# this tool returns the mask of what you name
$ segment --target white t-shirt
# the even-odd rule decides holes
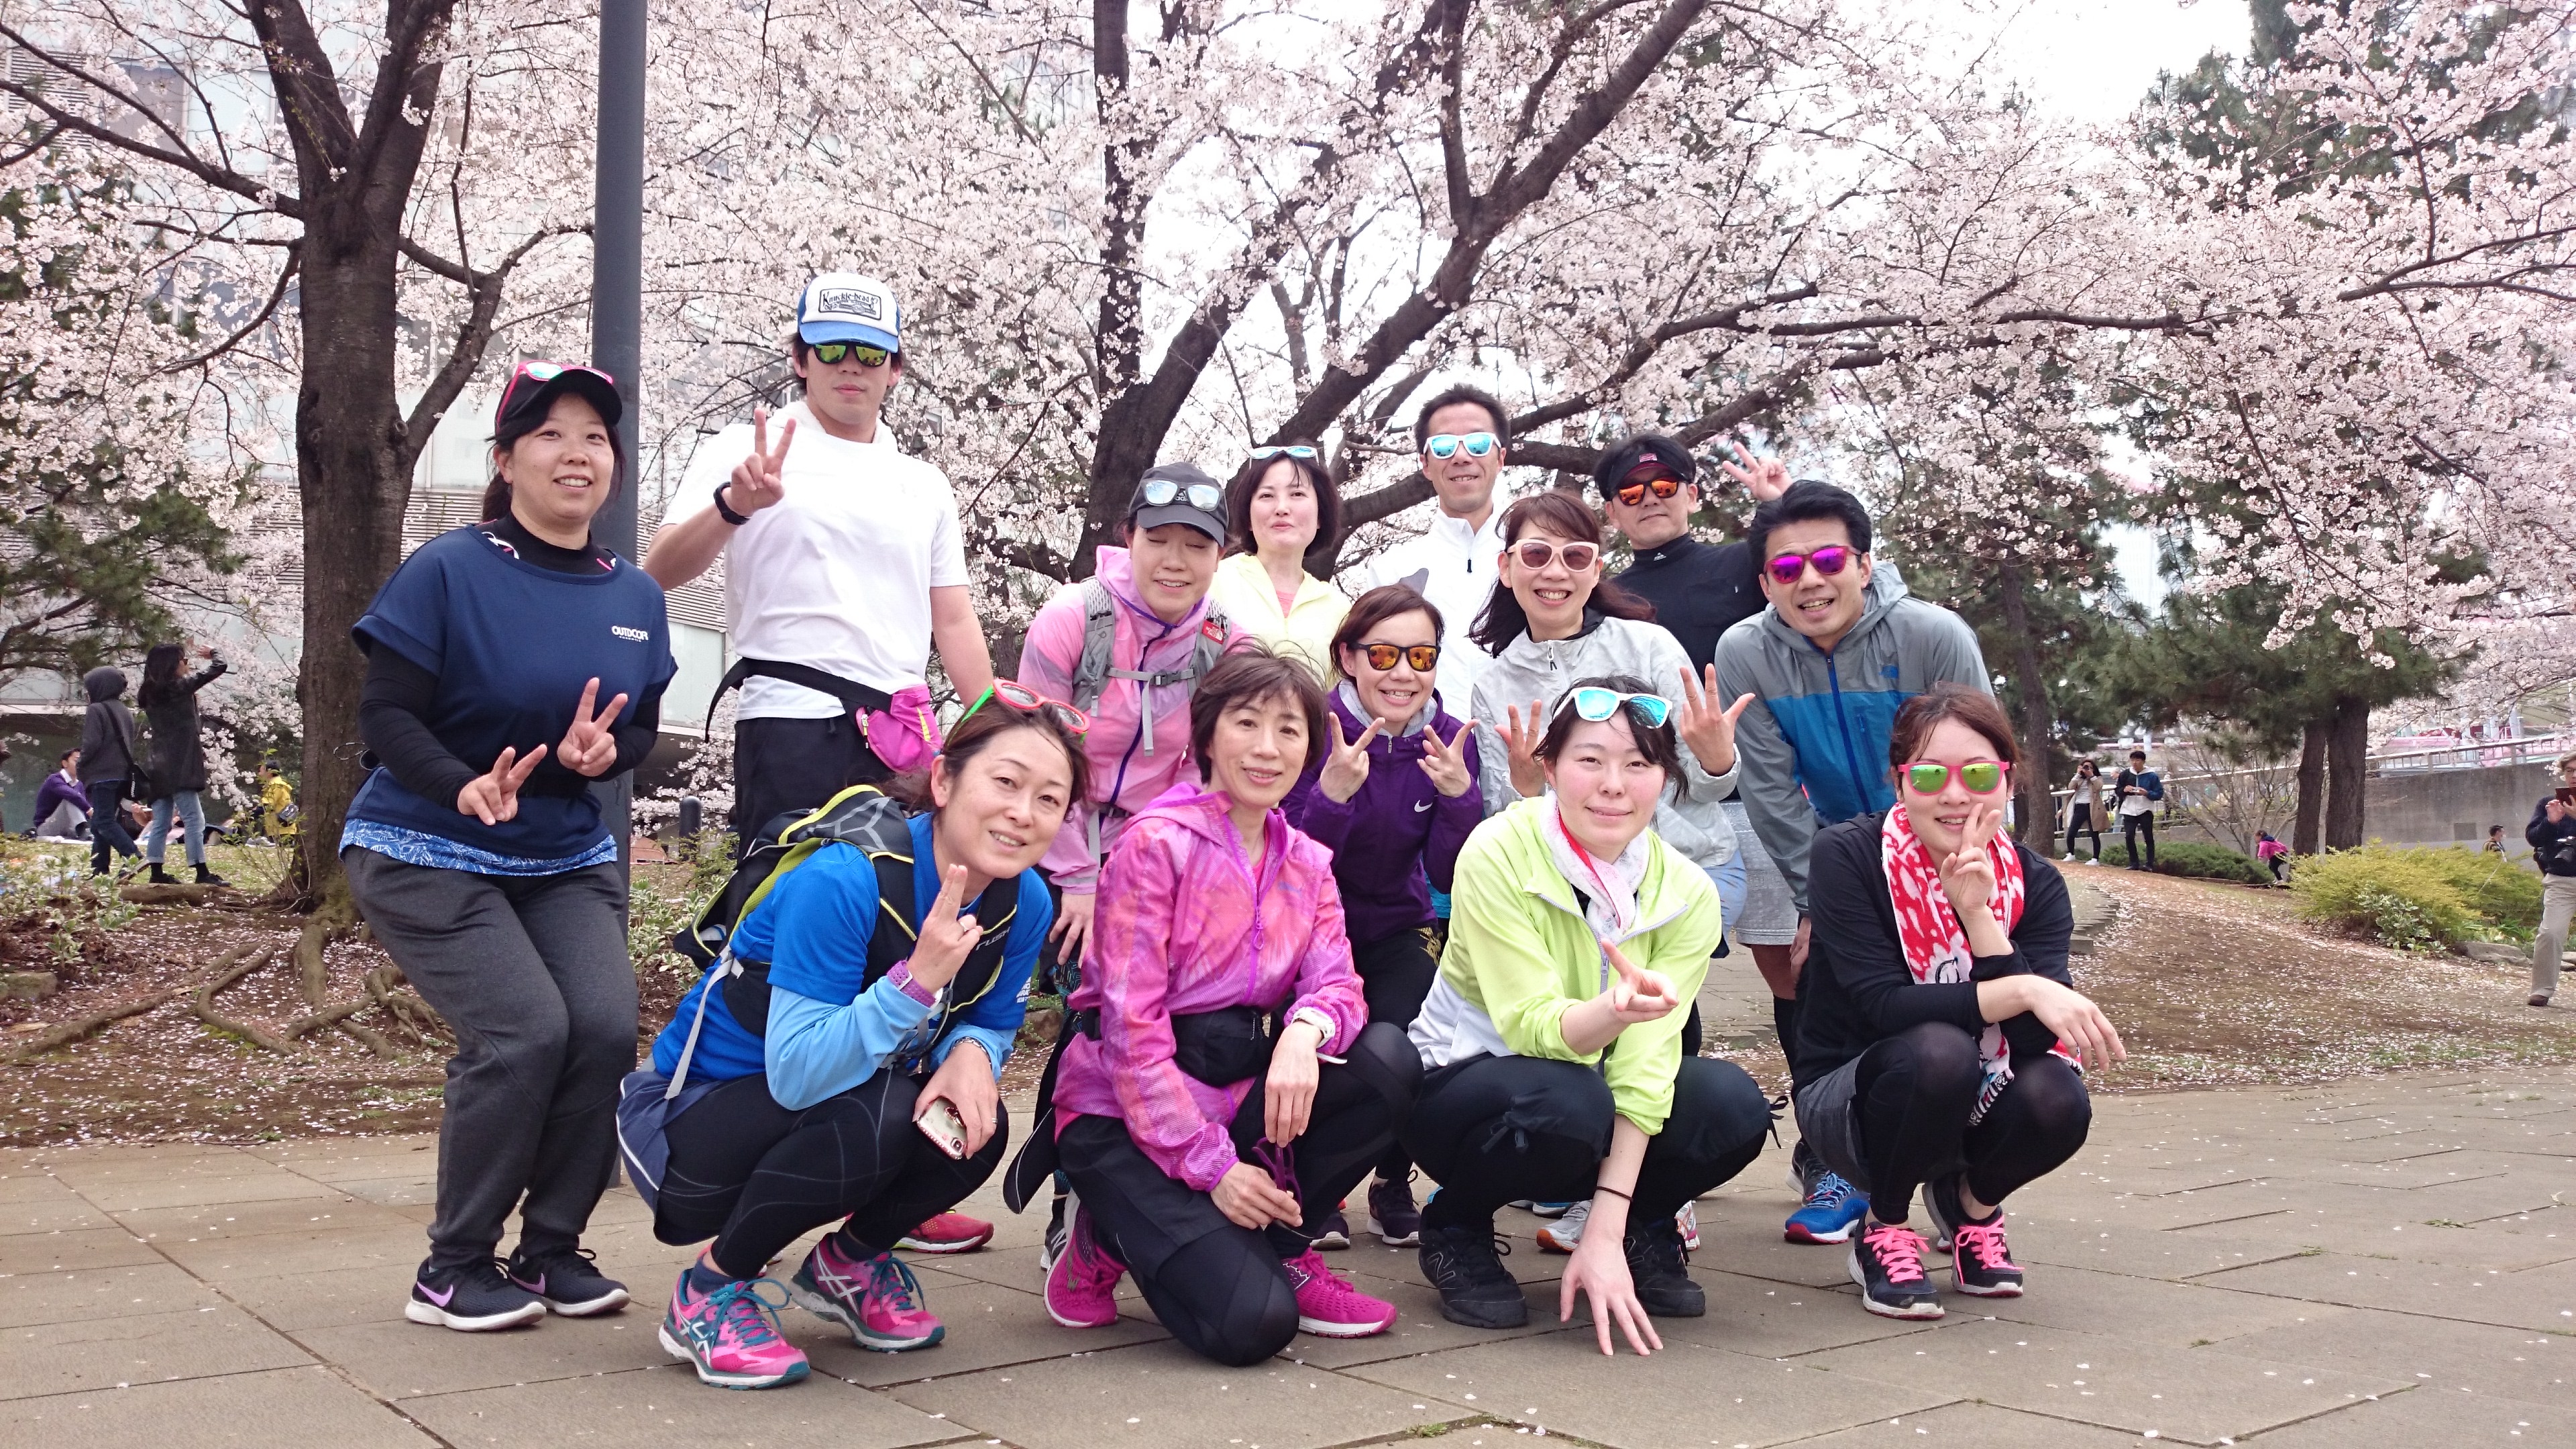
[[[863,444],[831,437],[800,399],[770,417],[771,439],[792,417],[797,429],[783,465],[784,498],[733,531],[725,552],[728,627],[734,654],[800,663],[890,692],[925,681],[931,642],[930,588],[969,584],[954,493],[940,469],[900,452],[881,423],[875,443]],[[752,450],[753,425],[738,422],[700,446],[668,517],[673,522],[713,508],[713,491]],[[830,718],[843,711],[834,697],[774,679],[753,677],[742,684],[737,718]]]
[[[1445,513],[1436,513],[1425,532],[1388,548],[1366,561],[1344,588],[1354,600],[1371,588],[1402,582],[1417,571],[1426,575],[1420,590],[1441,613],[1443,626],[1437,692],[1450,713],[1464,717],[1478,677],[1494,658],[1469,640],[1468,633],[1488,601],[1497,576],[1497,559],[1502,550],[1501,517],[1511,500],[1498,489],[1485,525],[1480,529]]]

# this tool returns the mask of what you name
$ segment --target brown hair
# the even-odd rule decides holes
[[[1896,713],[1891,730],[1889,753],[1890,768],[1900,768],[1915,759],[1930,734],[1944,721],[1955,720],[1980,733],[1994,749],[1996,759],[2008,765],[2019,765],[2019,751],[2010,723],[2002,708],[1988,694],[1957,682],[1941,681],[1904,703]]]
[[[1504,512],[1501,530],[1506,549],[1528,532],[1541,531],[1602,547],[1601,521],[1578,496],[1565,490],[1548,489],[1516,501]],[[1469,634],[1473,642],[1495,656],[1529,629],[1527,617],[1515,594],[1498,579]],[[1596,581],[1585,606],[1609,617],[1648,622],[1655,620],[1654,605],[1603,577]]]
[[[1309,440],[1291,440],[1296,445],[1314,447],[1318,456],[1310,460],[1283,453],[1266,459],[1248,458],[1227,486],[1226,499],[1227,538],[1224,545],[1229,552],[1257,553],[1257,546],[1250,536],[1250,511],[1252,500],[1269,468],[1285,462],[1305,478],[1316,497],[1318,528],[1308,552],[1330,551],[1339,538],[1341,504],[1338,489],[1321,461],[1322,446]]]
[[[1307,755],[1297,766],[1300,773],[1327,747],[1326,699],[1313,671],[1301,661],[1280,656],[1256,640],[1246,640],[1233,647],[1193,688],[1190,704],[1190,747],[1203,783],[1209,779],[1209,749],[1218,724],[1228,708],[1280,698],[1293,702],[1304,715],[1307,728]]]
[[[1037,733],[1060,748],[1069,763],[1070,791],[1067,810],[1088,798],[1089,766],[1081,741],[1049,707],[1027,713],[994,699],[949,729],[932,768],[944,760],[953,779],[973,760],[1002,737],[1018,729]],[[933,809],[929,768],[898,775],[882,785],[884,792],[916,813]]]
[[[1662,725],[1648,725],[1633,705],[1623,703],[1612,720],[1624,719],[1638,751],[1666,773],[1665,787],[1678,800],[1686,779],[1677,733],[1669,714]],[[1546,730],[1533,753],[1535,758],[1553,765],[1566,746],[1575,727],[1588,722],[1563,702],[1576,690],[1594,686],[1625,694],[1651,694],[1657,692],[1633,675],[1595,676],[1574,682],[1556,702]]]
[[[1427,598],[1408,584],[1396,583],[1369,590],[1354,602],[1330,641],[1333,668],[1339,670],[1344,653],[1359,648],[1369,635],[1390,619],[1415,611],[1428,615],[1436,642],[1445,627],[1442,614]]]

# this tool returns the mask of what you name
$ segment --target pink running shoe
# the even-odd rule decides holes
[[[2021,1296],[2024,1290],[2024,1270],[2012,1259],[2004,1231],[2004,1215],[1998,1210],[1985,1223],[1960,1223],[1952,1227],[1953,1283],[1957,1291],[1976,1296],[2005,1297]]]
[[[1098,1241],[1096,1228],[1088,1208],[1077,1204],[1064,1248],[1058,1253],[1046,1279],[1044,1297],[1048,1313],[1058,1324],[1075,1329],[1105,1327],[1115,1322],[1118,1316],[1114,1294],[1127,1268]]]
[[[692,1292],[689,1269],[683,1269],[658,1337],[664,1350],[691,1363],[703,1383],[731,1389],[760,1389],[791,1383],[806,1377],[810,1367],[804,1354],[779,1336],[773,1303],[757,1293],[761,1286],[777,1286],[765,1278],[736,1280],[708,1293]]]
[[[912,1270],[888,1251],[863,1259],[850,1259],[829,1235],[817,1243],[789,1282],[790,1299],[799,1306],[848,1329],[859,1347],[882,1352],[899,1352],[933,1346],[944,1338],[944,1324],[926,1309],[922,1290]]]
[[[1395,1305],[1362,1293],[1331,1270],[1312,1246],[1305,1253],[1281,1263],[1295,1292],[1300,1331],[1328,1338],[1361,1338],[1385,1332],[1399,1316]]]
[[[895,1247],[907,1251],[942,1255],[973,1252],[986,1245],[995,1235],[995,1224],[958,1212],[950,1211],[941,1213],[918,1226],[899,1240]]]

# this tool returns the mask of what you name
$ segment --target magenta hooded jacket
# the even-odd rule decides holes
[[[1353,965],[1330,853],[1272,810],[1257,879],[1227,814],[1227,797],[1191,782],[1176,785],[1133,818],[1101,873],[1092,947],[1070,1007],[1099,1009],[1100,1039],[1075,1035],[1061,1061],[1054,1097],[1061,1123],[1078,1114],[1122,1119],[1135,1144],[1167,1174],[1197,1190],[1210,1191],[1239,1160],[1227,1130],[1251,1083],[1214,1086],[1191,1078],[1175,1064],[1171,1018],[1248,1004],[1287,1014],[1314,1006],[1335,1023],[1320,1051],[1337,1055],[1351,1044],[1368,1021],[1364,997]]]

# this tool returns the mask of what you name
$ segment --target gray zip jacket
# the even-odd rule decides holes
[[[1750,823],[1788,884],[1802,916],[1807,912],[1808,851],[1814,835],[1828,825],[1894,806],[1889,757],[1893,719],[1903,702],[1945,679],[1993,693],[1975,632],[1958,614],[1911,595],[1895,565],[1875,560],[1862,618],[1829,655],[1798,633],[1771,607],[1732,626],[1720,640],[1715,654],[1721,697],[1731,701],[1748,692],[1758,697],[1738,722],[1737,741],[1743,798]]]
[[[1522,634],[1478,674],[1470,708],[1478,731],[1480,789],[1488,819],[1522,797],[1511,785],[1507,744],[1501,732],[1507,708],[1537,701],[1548,715],[1577,681],[1600,676],[1627,675],[1643,680],[1651,691],[1675,701],[1677,715],[1682,675],[1691,665],[1679,641],[1659,624],[1587,615],[1587,630],[1571,639],[1542,642]],[[1685,743],[1680,750],[1685,766],[1682,796],[1677,802],[1669,788],[1657,805],[1653,828],[1660,838],[1705,870],[1722,867],[1736,856],[1735,834],[1721,803],[1735,793],[1737,775],[1733,767],[1720,776],[1707,773]]]

